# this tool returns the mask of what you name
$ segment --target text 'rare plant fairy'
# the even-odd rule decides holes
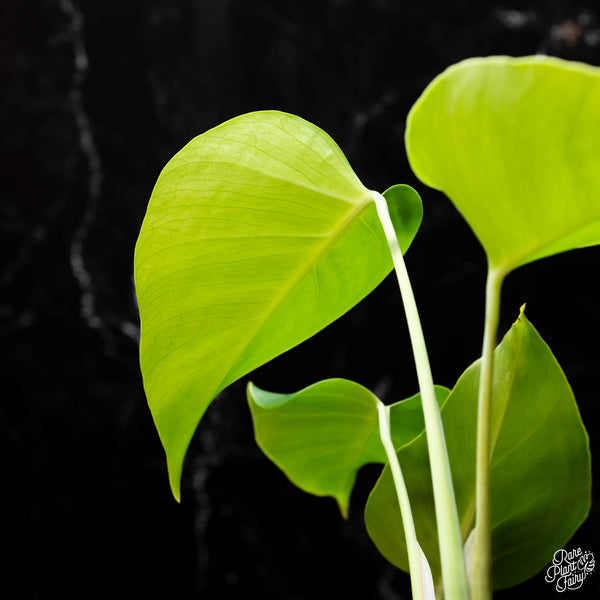
[[[248,384],[247,395],[258,445],[295,485],[312,494],[333,497],[345,516],[358,468],[370,462],[385,465],[364,509],[368,533],[385,558],[411,575],[413,598],[488,599],[493,590],[513,586],[538,573],[584,521],[591,503],[590,446],[572,391],[556,359],[522,310],[511,328],[496,347],[501,285],[509,271],[538,259],[574,248],[600,243],[600,68],[545,57],[468,59],[446,70],[429,85],[407,116],[406,145],[411,168],[424,183],[443,191],[463,215],[488,255],[486,313],[482,358],[466,369],[452,390],[434,385],[417,308],[403,258],[421,223],[422,203],[415,189],[399,184],[380,194],[364,187],[333,140],[323,131],[299,117],[271,110],[239,116],[193,139],[167,165],[156,183],[136,247],[135,278],[141,318],[141,365],[148,402],[166,454],[172,491],[178,500],[184,458],[192,436],[209,404],[223,388],[323,329],[370,293],[393,269],[398,279],[418,376],[419,394],[388,406],[360,384],[341,379],[324,380],[295,393],[276,394]]]

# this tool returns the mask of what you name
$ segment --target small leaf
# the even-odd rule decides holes
[[[276,464],[297,487],[317,496],[331,496],[337,501],[343,516],[347,518],[350,496],[359,467],[369,463],[385,463],[387,458],[379,437],[377,397],[358,383],[342,379],[331,379],[316,383],[294,394],[276,394],[262,390],[250,383],[247,388],[248,400],[254,424],[256,441],[265,454]],[[391,434],[395,449],[411,441],[423,431],[424,425],[420,396],[419,394],[390,406]],[[450,391],[438,385],[436,392],[438,402],[442,403]]]
[[[600,243],[600,83],[600,68],[548,57],[537,56],[521,58],[497,57],[469,59],[452,66],[434,80],[414,105],[408,117],[406,136],[407,152],[412,169],[423,182],[446,193],[467,221],[484,247],[492,267],[505,273],[528,262],[567,250]]]
[[[346,312],[379,284],[393,266],[370,191],[361,184],[335,142],[320,129],[298,117],[278,112],[258,112],[237,117],[195,138],[170,161],[161,174],[154,189],[135,250],[135,280],[141,320],[140,361],[148,402],[167,456],[172,491],[178,499],[183,460],[191,438],[206,408],[218,392],[240,377],[310,337]],[[415,234],[419,219],[408,219],[413,231],[405,231],[403,251]]]
[[[419,228],[423,217],[423,208],[421,199],[419,195],[411,186],[404,184],[398,184],[389,188],[382,194],[385,198],[390,216],[398,241],[403,253],[409,247],[416,232]]]
[[[555,550],[562,547],[585,519],[590,506],[591,483],[588,439],[569,384],[550,350],[522,313],[496,350],[494,356],[494,381],[492,403],[492,437],[493,447],[491,480],[493,589],[509,587],[529,578],[549,563]],[[478,360],[462,375],[442,408],[442,413],[463,538],[467,539],[473,525],[475,494],[475,443],[479,365]],[[435,580],[440,577],[437,535],[425,436],[421,436],[398,452],[412,505],[418,539],[429,561]],[[399,511],[395,508],[393,483],[386,467],[371,494],[366,509],[366,523],[370,535],[383,555],[400,568],[407,570],[408,566]]]

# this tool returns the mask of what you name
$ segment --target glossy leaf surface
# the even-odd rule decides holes
[[[496,57],[469,59],[449,68],[432,82],[412,108],[407,121],[406,144],[410,164],[417,176],[426,184],[445,192],[465,218],[484,247],[492,266],[505,273],[525,263],[566,250],[600,243],[600,68],[547,57],[538,56],[522,58]]]
[[[262,450],[286,475],[298,487],[309,493],[319,496],[331,496],[336,500],[344,517],[348,514],[350,496],[359,468],[368,463],[387,463],[387,458],[379,436],[377,397],[366,388],[357,383],[343,379],[331,379],[316,383],[298,392],[290,394],[277,394],[262,390],[250,383],[247,388],[248,400],[252,415],[257,443]],[[425,430],[420,394],[390,405],[391,435],[395,449],[407,444]],[[447,388],[436,386],[437,401],[442,404],[450,392]]]
[[[495,589],[509,587],[529,578],[550,562],[556,549],[562,548],[587,515],[590,505],[591,482],[588,440],[570,386],[550,350],[522,313],[496,350],[494,356],[494,391],[492,401],[492,469],[491,473],[493,585]],[[479,360],[461,376],[442,409],[442,414],[463,536],[465,541],[473,526],[475,494],[475,441]],[[411,500],[419,541],[429,561],[435,578],[440,576],[437,536],[425,436],[421,436],[398,452]],[[366,509],[366,523],[370,535],[384,556],[400,568],[407,570],[400,515],[396,507],[391,475],[386,467],[370,497]]]
[[[135,278],[141,321],[140,359],[146,395],[167,456],[171,488],[178,499],[182,466],[188,444],[205,410],[217,393],[240,377],[311,336],[351,308],[381,282],[393,266],[371,193],[360,183],[336,143],[320,129],[297,117],[275,111],[246,114],[227,122],[190,141],[165,167],[154,189],[136,247]],[[419,219],[411,218],[402,238],[404,251],[417,230]],[[421,215],[422,207],[413,195],[406,195],[408,205],[399,213]]]

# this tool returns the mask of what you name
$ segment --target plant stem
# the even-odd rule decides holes
[[[395,487],[403,524],[411,578],[411,585],[413,600],[424,600],[433,596],[433,583],[429,569],[424,573],[424,566],[421,560],[422,551],[418,543],[408,494],[396,452],[391,438],[390,427],[390,414],[389,407],[378,401],[378,409],[380,438],[388,459]]]
[[[444,592],[446,600],[465,600],[469,598],[469,587],[466,572],[459,521],[440,411],[436,398],[426,346],[414,296],[400,247],[393,226],[385,199],[381,195],[374,192],[373,197],[389,246],[403,301],[416,367],[423,409],[432,478]]]
[[[471,586],[474,600],[490,600],[492,596],[491,565],[491,504],[490,481],[491,457],[491,409],[493,374],[493,354],[495,349],[499,315],[501,286],[504,278],[504,272],[489,268],[486,285],[486,301],[484,333],[478,399],[476,475],[476,519],[473,534],[473,545],[471,575]]]

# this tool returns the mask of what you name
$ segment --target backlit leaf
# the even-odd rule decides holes
[[[258,112],[235,118],[190,141],[164,168],[153,191],[135,251],[135,280],[141,320],[140,361],[148,402],[166,453],[172,492],[179,499],[181,471],[187,447],[201,417],[216,394],[233,381],[313,335],[347,311],[380,283],[393,266],[372,198],[374,194],[360,183],[338,146],[323,131],[298,117],[277,112]],[[415,191],[401,195],[407,205],[399,213],[411,215],[406,224],[395,222],[405,251],[418,227],[422,208]]]
[[[408,118],[406,136],[407,153],[414,172],[426,184],[445,192],[465,218],[484,247],[492,267],[504,273],[536,259],[571,249],[600,243],[600,68],[543,56],[521,58],[495,57],[468,59],[449,68],[432,82],[412,108]]]

